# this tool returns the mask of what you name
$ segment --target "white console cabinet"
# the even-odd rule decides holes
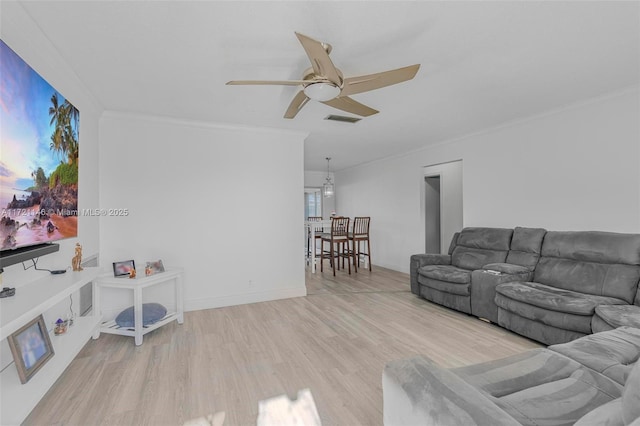
[[[10,364],[0,374],[0,425],[16,425],[22,422],[63,372],[91,337],[100,322],[100,317],[96,315],[75,318],[74,324],[64,335],[56,336],[50,333],[50,337],[55,354],[26,384],[21,384],[15,365]],[[52,308],[86,284],[91,282],[103,272],[100,268],[84,268],[83,271],[47,276],[33,282],[17,288],[15,296],[0,299],[0,340],[4,340],[26,323]]]

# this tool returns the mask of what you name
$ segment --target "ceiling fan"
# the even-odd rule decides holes
[[[417,64],[397,69],[366,75],[345,78],[340,70],[335,67],[329,56],[332,48],[329,44],[320,42],[302,34],[295,32],[296,35],[310,60],[312,67],[304,71],[302,80],[266,81],[244,80],[228,81],[226,85],[285,85],[296,86],[300,85],[304,88],[296,94],[285,113],[284,118],[293,119],[309,100],[315,100],[340,110],[366,117],[380,112],[352,99],[350,95],[366,92],[410,80],[415,76],[421,65]]]

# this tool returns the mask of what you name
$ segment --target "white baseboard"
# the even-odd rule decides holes
[[[273,290],[218,297],[192,300],[185,300],[184,311],[192,311],[231,306],[254,303],[283,299],[299,297],[303,297],[307,295],[305,286],[300,287],[279,289]]]

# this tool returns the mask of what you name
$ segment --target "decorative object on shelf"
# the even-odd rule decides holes
[[[331,180],[330,175],[330,170],[329,163],[331,159],[331,157],[326,157],[327,163],[327,176],[326,181],[323,185],[323,195],[325,198],[329,198],[333,196],[334,194],[334,185]]]
[[[54,354],[54,350],[49,337],[43,315],[39,316],[30,321],[8,337],[9,344],[15,363],[21,383],[27,383],[31,378]]]
[[[113,262],[113,269],[115,277],[128,277],[132,278],[135,277],[135,264],[134,260],[128,260],[126,261]]]
[[[75,255],[72,259],[72,267],[73,271],[82,271],[83,269],[81,265],[82,259],[82,246],[78,243],[76,243],[75,250]]]
[[[16,291],[15,288],[3,287],[2,291],[0,291],[0,298],[4,298],[14,296]]]
[[[63,320],[60,318],[55,322],[54,333],[56,335],[61,335],[67,332],[68,324],[69,324],[67,320]]]
[[[142,306],[142,310],[143,326],[151,325],[163,319],[167,313],[167,309],[162,305],[158,303],[144,303]],[[132,306],[119,313],[115,320],[116,324],[120,327],[134,327],[134,306]]]
[[[146,277],[157,273],[165,272],[164,266],[162,260],[157,260],[159,261],[147,262],[146,261],[145,273]]]

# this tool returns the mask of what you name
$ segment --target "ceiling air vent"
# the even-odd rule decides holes
[[[324,119],[327,120],[342,122],[354,124],[361,120],[361,118],[337,115],[329,115]]]

